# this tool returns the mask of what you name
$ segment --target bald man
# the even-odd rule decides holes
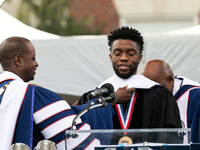
[[[71,106],[57,94],[45,88],[26,83],[33,80],[36,73],[36,69],[38,66],[35,49],[33,45],[28,39],[21,37],[10,37],[3,41],[0,46],[0,62],[4,71],[0,74],[0,146],[0,150],[9,150],[11,145],[15,143],[23,143],[29,146],[31,150],[35,147],[39,141],[47,139],[55,142],[58,150],[65,150],[65,145],[69,149],[94,149],[94,147],[105,143],[103,142],[109,143],[109,139],[105,137],[100,138],[88,133],[83,134],[78,136],[78,138],[67,137],[66,145],[64,139],[65,131],[70,129],[74,118],[78,113],[84,109],[88,105],[76,106],[77,107]],[[104,129],[113,129],[112,119],[113,115],[112,107],[109,103],[106,107],[92,109],[77,120],[77,130]]]
[[[174,77],[174,74],[169,65],[165,61],[157,59],[156,59],[148,61],[141,70],[141,74],[150,79],[154,81],[159,83],[164,86],[170,91],[172,92],[174,96],[179,107],[181,118],[183,122],[183,127],[186,128],[191,128],[191,140],[193,143],[198,142],[199,144],[200,140],[200,129],[199,131],[200,125],[199,127],[200,119],[200,85],[199,83],[186,78],[182,76],[178,76]]]

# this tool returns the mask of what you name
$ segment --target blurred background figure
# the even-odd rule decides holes
[[[199,127],[200,118],[199,114],[200,108],[200,84],[185,77],[181,76],[175,76],[174,78],[174,74],[169,65],[165,61],[157,59],[155,59],[147,62],[143,67],[141,71],[141,74],[150,79],[154,81],[159,83],[164,86],[170,91],[172,92],[174,96],[179,107],[182,123],[182,127],[185,128],[191,128],[191,141],[194,143],[199,143],[200,141],[200,125]]]

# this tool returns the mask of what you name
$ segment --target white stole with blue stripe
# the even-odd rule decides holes
[[[5,92],[0,105],[0,121],[1,119],[0,128],[0,149],[3,150],[9,150],[12,143],[15,128],[18,116],[21,106],[23,102],[24,97],[28,84],[20,81],[16,81],[16,80],[11,82],[5,91]],[[0,82],[4,81],[4,80],[8,79],[12,78],[13,79],[19,79],[14,74],[6,72],[5,74],[0,74]]]

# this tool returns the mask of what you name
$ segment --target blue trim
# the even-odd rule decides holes
[[[31,127],[30,132],[30,149],[32,149],[33,144],[32,146],[33,143],[33,120],[34,106],[34,98],[35,86],[32,86],[32,92],[31,105],[31,112],[30,116],[31,114],[30,119],[30,123]]]

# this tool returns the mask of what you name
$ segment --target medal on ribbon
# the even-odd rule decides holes
[[[119,144],[128,145],[132,144],[132,139],[126,135],[125,135],[121,138],[120,139],[118,143]]]
[[[133,111],[137,95],[137,91],[135,91],[132,95],[132,97],[128,104],[126,112],[124,112],[121,104],[119,104],[115,105],[116,109],[120,124],[123,130],[124,129],[128,129],[131,121]],[[124,133],[124,136],[121,138],[120,139],[118,143],[119,144],[127,145],[132,144],[132,142],[131,138],[127,136],[127,133]]]

